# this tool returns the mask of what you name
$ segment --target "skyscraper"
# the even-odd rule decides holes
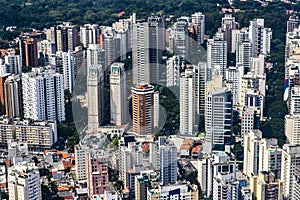
[[[99,38],[101,31],[99,25],[95,24],[86,24],[80,27],[80,41],[82,42],[83,46],[83,47],[87,48],[89,44],[98,44],[99,42]]]
[[[124,63],[114,63],[111,65],[110,84],[110,103],[111,123],[116,125],[119,126],[123,124],[127,123],[128,108],[127,101],[126,96],[127,98],[126,89],[126,73],[124,70]]]
[[[282,161],[281,172],[281,180],[283,180],[283,190],[282,192],[284,196],[284,198],[293,199],[294,199],[293,192],[293,188],[294,186],[293,181],[293,177],[295,173],[296,168],[300,168],[300,146],[296,145],[296,146],[285,144],[283,147]]]
[[[198,25],[197,26],[197,37],[198,35],[197,40],[198,44],[202,44],[204,43],[205,27],[205,15],[203,13],[199,12],[192,14],[191,17],[192,24]]]
[[[89,65],[88,67],[87,84],[88,106],[88,130],[91,131],[97,131],[99,126],[103,123],[104,113],[104,105],[103,88],[104,84],[102,66],[98,64],[94,64],[96,65]]]
[[[186,69],[184,73],[181,74],[180,81],[180,134],[184,136],[194,136],[195,131],[196,119],[195,121],[196,116],[195,93],[195,74],[194,74],[192,69]]]
[[[236,62],[237,64],[241,64],[244,67],[250,68],[250,64],[251,50],[251,43],[248,39],[237,44],[238,46],[236,53]]]
[[[22,74],[22,90],[24,109],[24,117],[36,120],[56,120],[60,122],[65,121],[64,93],[63,84],[63,76],[50,69],[44,71],[42,68],[38,68],[34,71],[29,73]]]
[[[33,38],[24,38],[26,39],[22,39],[18,42],[20,42],[20,53],[22,60],[22,66],[31,67],[38,67],[38,58],[37,43],[37,39]]]
[[[219,38],[216,38],[212,39],[208,39],[207,46],[207,67],[211,69],[216,69],[214,68],[219,67],[220,72],[219,72],[224,78],[225,76],[225,70],[227,67],[227,43]]]
[[[232,114],[232,96],[231,92],[223,88],[216,88],[209,92],[206,98],[205,122],[206,140],[209,149],[211,150],[215,147],[219,146],[220,147],[224,147],[225,144],[230,142],[231,136]]]
[[[139,135],[152,134],[153,132],[154,118],[153,120],[154,110],[154,88],[153,86],[149,84],[145,84],[141,85],[138,84],[131,88],[132,98],[132,112],[133,130],[132,130],[134,133]]]
[[[8,49],[8,53],[5,57],[5,64],[9,65],[8,66],[7,71],[7,73],[16,74],[21,74],[22,72],[22,64],[20,55],[16,55],[14,49]]]
[[[2,115],[5,114],[5,85],[4,85],[6,80],[10,74],[6,74],[8,73],[5,74],[0,76],[0,112]]]
[[[244,135],[244,162],[243,173],[250,178],[251,176],[251,174],[258,175],[259,171],[259,146],[262,139],[262,132],[258,130],[253,130]]]
[[[78,34],[76,28],[72,23],[68,22],[64,22],[63,24],[57,26],[55,30],[56,43],[56,47],[57,51],[61,51],[66,52],[69,50],[73,51],[78,44]]]
[[[167,68],[167,81],[166,86],[179,86],[180,70],[180,69],[185,67],[185,65],[184,58],[179,56],[172,56],[174,57],[170,57],[167,61],[166,70]]]
[[[175,23],[173,28],[174,34],[174,53],[179,56],[183,57],[185,60],[188,56],[188,19],[182,17],[182,18],[177,19],[176,23]]]
[[[160,154],[160,180],[162,185],[166,185],[174,183],[177,181],[177,150],[174,144],[172,143],[166,143],[168,144],[161,145],[159,146]]]
[[[151,15],[148,19],[148,21],[144,21],[138,22],[133,24],[133,28],[132,37],[133,38],[132,45],[133,67],[133,83],[159,83],[159,66],[161,63],[162,56],[162,52],[165,47],[165,22],[164,16],[156,15]]]
[[[5,101],[5,105],[6,115],[10,118],[19,117],[22,113],[23,115],[23,107],[22,88],[21,79],[19,75],[10,75],[6,80],[4,84]]]
[[[265,28],[264,25],[264,19],[258,19],[260,18],[250,21],[249,32],[249,40],[251,41],[252,45],[252,56],[257,56],[260,54],[269,54],[270,52],[271,40],[272,36],[272,32],[270,28]]]

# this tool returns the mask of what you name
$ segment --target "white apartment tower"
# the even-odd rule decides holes
[[[244,155],[243,172],[246,176],[250,178],[251,176],[251,174],[258,175],[259,171],[259,146],[262,139],[262,132],[258,130],[253,130],[244,135]]]
[[[22,74],[22,88],[24,111],[24,117],[36,120],[56,120],[60,122],[65,121],[64,93],[63,82],[63,76],[60,74],[54,72],[56,71],[48,70],[44,71],[41,68],[29,73]]]
[[[99,42],[99,38],[101,31],[99,25],[95,24],[86,24],[80,27],[80,40],[83,45],[83,47],[87,48],[89,44],[98,44]]]
[[[182,17],[176,20],[178,21],[174,24],[173,30],[174,32],[174,53],[177,55],[182,57],[186,59],[188,56],[188,19]]]
[[[195,97],[195,76],[192,69],[186,69],[184,73],[181,74],[180,81],[180,129],[180,134],[183,136],[194,136],[196,120],[195,121],[196,116]]]
[[[103,86],[104,84],[102,66],[98,64],[94,65],[92,65],[88,66],[87,84],[88,106],[88,130],[91,131],[97,131],[99,127],[103,122],[104,108]]]
[[[4,57],[5,63],[5,64],[9,65],[7,67],[7,73],[16,74],[21,74],[22,72],[22,63],[20,55],[16,55],[15,52],[16,51],[12,49],[8,49],[7,55]]]
[[[154,91],[153,98],[154,104],[153,108],[154,106],[153,111],[153,124],[154,128],[159,128],[160,116],[159,117],[160,112],[159,107],[159,93],[157,90],[155,93]]]
[[[243,41],[239,43],[238,44],[238,50],[236,52],[236,63],[242,65],[244,67],[246,67],[250,68],[251,47],[251,43],[248,39],[248,41]]]
[[[252,45],[252,56],[257,56],[260,54],[269,54],[270,52],[271,40],[272,36],[272,32],[270,28],[265,28],[264,25],[264,19],[255,19],[251,21],[250,20],[249,33],[249,40],[251,41]]]
[[[232,96],[231,92],[223,88],[215,88],[209,92],[206,98],[205,122],[206,140],[210,152],[215,146],[219,146],[223,147],[226,143],[226,141],[230,140],[231,136],[232,114]]]
[[[161,145],[159,146],[160,156],[160,176],[161,184],[166,185],[174,183],[177,181],[177,150],[174,144],[173,144],[167,143],[169,144]]]
[[[207,64],[208,68],[213,69],[215,69],[218,65],[220,68],[220,75],[225,76],[225,70],[227,67],[227,45],[226,41],[224,41],[218,38],[213,38],[215,39],[208,39],[207,46]]]
[[[132,39],[132,54],[133,62],[132,60],[133,68],[133,84],[142,83],[159,83],[160,79],[160,67],[162,57],[162,53],[165,48],[165,21],[164,16],[152,14],[147,21],[141,21],[133,24]]]
[[[9,200],[42,200],[42,196],[40,180],[40,175],[38,170],[33,164],[21,165],[21,164],[9,168],[8,171],[8,184]]]
[[[127,123],[128,108],[127,101],[126,96],[127,98],[126,89],[126,74],[124,70],[124,63],[114,63],[111,65],[110,82],[110,107],[111,119],[111,123],[116,125],[119,126],[123,124]]]
[[[59,72],[63,75],[64,81],[64,87],[65,91],[67,89],[72,93],[74,88],[75,80],[76,59],[76,58],[73,52],[74,51],[62,52],[61,51],[56,53],[59,58],[61,59],[61,63],[60,64],[62,68],[61,72]]]
[[[88,151],[87,147],[83,144],[79,143],[81,144],[76,145],[75,148],[75,160],[76,166],[75,170],[76,178],[78,182],[87,182],[87,177],[88,165],[87,167],[88,159]]]
[[[290,144],[285,144],[283,147],[282,161],[281,172],[281,179],[283,182],[283,192],[284,198],[290,199],[294,199],[293,192],[293,177],[295,173],[296,168],[300,168],[300,146],[296,145],[297,146],[288,145]]]
[[[179,56],[172,56],[174,57],[170,57],[167,61],[167,66],[166,64],[167,72],[167,81],[166,86],[179,86],[180,70],[180,68],[184,68],[185,66],[184,58]]]

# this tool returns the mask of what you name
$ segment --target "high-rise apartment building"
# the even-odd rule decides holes
[[[259,145],[261,141],[262,137],[262,132],[258,130],[253,130],[248,133],[244,135],[244,163],[243,172],[246,176],[251,177],[251,173],[252,174],[258,175],[259,171]]]
[[[103,122],[104,116],[104,102],[103,89],[104,83],[103,76],[102,65],[96,64],[87,66],[88,68],[87,84],[88,106],[88,130],[91,131],[97,131],[99,127]]]
[[[56,50],[66,52],[70,50],[73,51],[78,44],[78,34],[76,28],[72,23],[68,22],[64,22],[63,24],[57,26],[55,29],[54,37],[56,38],[55,43],[56,41]]]
[[[5,82],[7,78],[8,78],[10,74],[6,74],[8,73],[1,75],[0,76],[0,111],[1,115],[5,114],[6,110],[5,112]]]
[[[222,23],[221,28],[224,38],[227,44],[227,51],[230,52],[231,52],[232,48],[232,38],[233,40],[232,34],[233,30],[237,28],[238,27],[238,23],[235,22],[235,17],[234,17],[230,14],[225,14],[225,15],[222,19]]]
[[[154,88],[153,86],[149,84],[145,84],[141,85],[138,84],[131,88],[132,98],[132,113],[133,129],[132,131],[136,134],[141,135],[148,134],[152,134],[153,132],[154,118],[153,120],[154,112]]]
[[[38,56],[37,43],[37,39],[35,38],[24,38],[26,39],[22,39],[19,41],[21,60],[22,58],[22,66],[31,67],[38,67]]]
[[[127,117],[129,113],[128,111],[127,98],[126,77],[126,73],[124,70],[124,63],[114,63],[111,65],[110,74],[110,103],[111,123],[116,125],[119,126],[127,123]]]
[[[194,135],[196,131],[195,124],[196,126],[196,113],[195,86],[195,75],[193,71],[193,69],[186,69],[184,73],[181,74],[180,81],[180,130],[179,130],[181,135],[184,136],[194,136]]]
[[[8,66],[7,69],[7,73],[16,74],[21,74],[22,72],[22,62],[21,57],[22,56],[14,54],[16,53],[14,49],[8,49],[7,54],[4,58],[5,62]]]
[[[236,53],[236,62],[244,67],[250,68],[251,60],[250,61],[251,55],[251,42],[246,40],[237,44],[238,46]]]
[[[74,151],[75,149],[75,163],[76,165],[75,169],[76,179],[79,183],[86,182],[87,182],[87,178],[88,174],[87,175],[88,169],[88,149],[84,144],[80,143],[79,144],[75,146]]]
[[[102,151],[98,151],[100,152],[90,152],[88,155],[88,171],[87,175],[88,180],[87,182],[88,194],[89,198],[92,198],[94,194],[95,195],[104,194],[105,191],[109,191],[110,189],[109,190],[108,160],[107,155]]]
[[[174,184],[177,180],[177,149],[173,143],[167,143],[163,145],[161,145],[159,146],[160,156],[160,180],[162,185]]]
[[[179,86],[180,70],[181,68],[182,70],[185,66],[184,58],[179,56],[172,56],[174,57],[170,57],[167,61],[166,67],[167,79],[166,86]]]
[[[55,55],[56,50],[56,46],[55,42],[54,42],[47,40],[41,40],[40,42],[39,40],[37,44],[38,48],[38,56],[39,66],[44,66],[49,65],[51,61],[50,57],[54,55]]]
[[[227,43],[219,38],[215,38],[213,39],[208,39],[207,46],[207,67],[211,69],[215,69],[215,68],[219,67],[219,72],[224,78],[225,76],[225,70],[227,67]]]
[[[146,173],[141,175],[135,176],[135,199],[143,200],[147,200],[147,193],[148,187],[149,187],[151,183],[149,178]]]
[[[5,104],[5,109],[7,117],[11,118],[15,117],[19,117],[22,113],[23,115],[23,107],[22,88],[21,79],[19,75],[11,75],[10,77],[9,75],[4,84]]]
[[[255,129],[258,129],[259,127],[260,119],[260,115],[259,110],[256,109],[252,107],[249,107],[245,106],[242,111],[241,128],[241,136],[243,140],[244,135]]]
[[[56,54],[58,58],[59,62],[56,68],[59,73],[63,75],[64,79],[64,90],[68,90],[72,93],[74,89],[75,82],[76,68],[76,56],[74,52],[72,51],[63,52],[61,51],[57,51]]]
[[[300,115],[286,115],[285,118],[285,134],[287,138],[287,142],[292,145],[296,145],[300,144]]]
[[[276,177],[274,173],[265,171],[260,171],[258,176],[253,175],[251,176],[250,181],[250,188],[252,192],[255,199],[270,199],[279,200],[283,199],[282,192],[282,181],[278,179],[276,179]]]
[[[209,150],[211,150],[217,146],[221,146],[221,147],[230,142],[231,138],[232,113],[232,96],[231,92],[223,88],[216,88],[209,92],[206,98],[205,122],[206,140]]]
[[[202,44],[204,43],[205,27],[205,15],[203,13],[199,12],[195,13],[191,15],[191,20],[192,24],[198,25],[197,26],[197,42],[198,44]]]
[[[36,120],[56,120],[60,122],[65,121],[64,93],[63,84],[63,76],[50,69],[45,70],[41,68],[37,68],[37,69],[29,73],[22,74],[22,90],[24,110],[24,117]]]
[[[270,28],[265,28],[264,25],[264,19],[258,19],[260,18],[250,21],[249,32],[249,40],[251,41],[252,45],[252,56],[257,56],[260,54],[269,54],[271,45],[272,32]]]
[[[159,83],[160,79],[160,67],[159,67],[162,62],[162,53],[165,48],[165,21],[164,16],[152,14],[148,19],[148,21],[144,21],[138,22],[133,24],[133,28],[132,37],[133,38],[132,45],[133,67],[133,84],[142,83]]]
[[[36,167],[32,164],[21,164],[9,168],[8,171],[8,186],[9,200],[16,200],[14,199],[23,200],[42,200],[42,196],[40,180],[40,174],[37,167]]]
[[[282,192],[284,196],[284,198],[293,199],[294,199],[293,192],[293,186],[294,188],[293,181],[293,177],[295,173],[296,168],[300,168],[300,146],[296,145],[297,146],[288,145],[290,144],[285,144],[283,147],[282,161],[281,172],[281,179],[283,182],[283,190]]]
[[[99,25],[95,24],[86,24],[80,27],[80,40],[83,45],[83,47],[87,48],[89,44],[98,44],[99,42],[99,37],[101,33],[101,31]]]
[[[173,45],[174,53],[178,56],[183,57],[185,60],[188,56],[188,40],[189,42],[188,33],[188,23],[189,19],[181,17],[182,18],[177,19],[176,23],[174,24],[173,31],[174,32]]]

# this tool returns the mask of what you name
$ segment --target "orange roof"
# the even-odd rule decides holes
[[[190,149],[192,147],[188,144],[182,144],[180,148],[181,149]]]
[[[69,190],[70,186],[68,185],[58,185],[57,189],[60,191],[64,191]]]
[[[10,161],[9,160],[5,160],[5,163],[8,167],[10,165]]]
[[[142,147],[142,151],[149,151],[150,147],[149,143],[145,143]]]
[[[67,153],[62,153],[62,158],[69,158],[71,156]]]
[[[200,145],[198,145],[192,149],[192,153],[197,153],[199,150],[200,149],[203,147]]]
[[[64,169],[68,168],[68,167],[72,168],[73,167],[72,162],[73,161],[62,161],[62,163],[64,167]]]
[[[122,193],[125,194],[130,192],[131,191],[127,188],[126,188],[122,190]]]

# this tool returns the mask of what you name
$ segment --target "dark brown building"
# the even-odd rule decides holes
[[[20,41],[20,51],[22,59],[22,64],[23,66],[32,67],[38,67],[38,56],[37,43],[37,39],[35,38],[25,38]]]
[[[4,85],[7,78],[10,74],[5,74],[1,76],[0,77],[0,113],[1,115],[5,114],[5,92]]]

